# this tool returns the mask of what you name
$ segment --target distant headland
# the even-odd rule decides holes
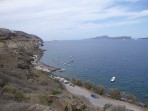
[[[89,39],[112,39],[123,40],[127,40],[128,38],[128,40],[133,38],[130,36],[122,36],[112,37],[105,35],[103,36],[99,36],[91,38]]]
[[[146,38],[138,38],[141,39],[147,39],[148,41],[148,37],[144,37]]]

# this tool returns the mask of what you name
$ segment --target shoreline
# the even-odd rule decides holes
[[[43,70],[47,69],[51,72],[53,72],[57,70],[60,70],[62,68],[57,68],[53,66],[50,66],[42,62],[38,61],[37,65],[43,68],[42,70],[45,71]]]
[[[47,72],[53,72],[57,70],[60,70],[62,68],[57,68],[53,66],[50,66],[40,61],[40,56],[39,58],[37,57],[41,55],[33,55],[32,59],[34,60],[30,62],[32,63],[32,64],[35,69]]]
[[[36,69],[39,70],[46,71],[47,72],[51,72],[51,74],[53,74],[53,76],[61,77],[62,78],[67,78],[65,79],[70,80],[72,79],[62,76],[56,75],[52,73],[53,72],[61,69],[62,68],[57,68],[53,66],[50,66],[42,62],[38,61],[37,66],[41,67],[41,69]],[[106,96],[104,95],[99,95],[99,96],[104,98],[104,99],[112,101],[116,101],[117,103],[117,101],[125,104],[129,104],[133,106],[138,107],[141,109],[145,107],[143,107],[135,104],[130,103],[126,101],[117,100]],[[79,87],[81,89],[85,90],[90,93],[95,93],[91,91],[90,91],[84,87],[82,87],[76,86]],[[67,91],[69,91],[71,93],[75,94],[72,90],[72,92],[67,89]],[[142,111],[140,110],[133,110],[136,111]],[[65,86],[67,85],[66,83]],[[92,103],[91,100],[90,102]],[[79,95],[81,95],[80,93]],[[97,93],[96,95],[98,95]],[[49,70],[46,70],[47,69]],[[102,108],[102,105],[101,106]]]
[[[134,111],[143,111],[144,109],[144,107],[140,106],[139,105],[130,103],[126,101],[117,100],[106,96],[104,94],[103,96],[96,94],[97,95],[102,98],[103,98],[103,100],[107,101],[111,101],[109,102],[106,102],[106,104],[110,103],[114,103],[113,106],[115,103],[115,106],[120,105],[125,107],[125,106],[130,107],[132,107],[127,109],[131,109],[133,110],[134,108]],[[57,68],[53,66],[50,66],[42,62],[39,61],[41,60],[37,60],[37,65],[36,63],[35,69],[45,71],[54,75],[55,77],[55,74],[51,73],[58,70],[60,70],[63,68]],[[103,107],[105,104],[104,105],[99,105],[95,103],[89,98],[85,96],[83,97],[86,97],[88,99],[89,99],[90,102],[95,106]],[[88,92],[89,92],[89,94],[94,92],[90,91],[84,87],[82,87],[76,86],[78,87],[82,90],[84,90]],[[74,93],[74,91],[70,91],[66,86],[66,90],[71,93],[77,95],[77,94]],[[69,80],[71,79],[63,76],[57,75],[56,76],[60,77],[65,78],[68,80]],[[121,104],[116,104],[118,102]],[[83,95],[84,94],[79,94],[79,95]],[[71,87],[73,86],[68,85]],[[138,110],[135,109],[138,108]],[[65,86],[67,85],[66,83]],[[124,105],[123,104],[124,102]]]
[[[67,79],[66,79],[63,77],[52,75],[49,76],[53,79],[58,80],[60,81],[58,82],[61,82],[66,88],[66,90],[72,94],[85,97],[85,98],[89,100],[90,103],[91,101],[91,104],[97,107],[99,107],[103,109],[105,105],[109,104],[113,107],[124,107],[129,110],[132,111],[144,111],[147,109],[144,107],[139,106],[135,104],[134,104],[124,101],[118,100],[108,97],[104,95],[100,95],[93,92],[89,90],[84,87],[82,87],[75,85],[71,85],[74,84],[69,81],[67,83]],[[95,94],[96,96],[96,98],[91,96],[91,94]]]

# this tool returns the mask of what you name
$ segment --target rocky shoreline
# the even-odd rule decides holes
[[[57,68],[53,66],[48,66],[50,65],[45,64],[42,62],[40,62],[40,58],[37,57],[40,55],[33,55],[32,59],[33,59],[31,62],[34,68],[38,70],[44,71],[50,73],[48,72],[53,72],[57,70],[60,70],[60,68]]]

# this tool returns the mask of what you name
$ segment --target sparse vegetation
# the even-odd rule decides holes
[[[89,81],[85,81],[83,84],[85,88],[89,89],[90,90],[93,86],[93,84]]]
[[[53,79],[55,83],[57,83],[60,89],[65,90],[66,88],[59,80],[55,79]]]
[[[120,90],[116,89],[112,89],[114,88],[110,89],[109,88],[109,93],[111,97],[111,98],[115,99],[119,99],[118,100],[122,97],[121,96]]]
[[[55,95],[61,94],[61,91],[57,90],[52,90],[52,94]]]
[[[1,39],[0,40],[1,43],[5,43],[5,41]]]
[[[48,96],[47,94],[42,94],[41,96],[40,94],[39,100],[40,98],[40,103],[45,105],[49,105],[53,102],[52,101]]]
[[[72,83],[75,85],[82,87],[82,83],[83,84],[81,80],[72,79]]]
[[[105,111],[111,107],[113,105],[109,104],[105,104],[103,108],[103,111]]]
[[[131,101],[131,103],[136,103],[136,97],[135,96],[131,94],[127,94],[126,97],[127,99]]]
[[[148,107],[148,101],[146,102],[145,103],[146,107]]]
[[[115,106],[110,110],[113,111],[132,111],[127,109],[125,108],[127,107],[119,106],[115,107]]]
[[[93,87],[93,91],[98,94],[100,95],[104,95],[105,93],[105,87],[101,85],[94,85]]]
[[[59,86],[60,89],[65,90],[66,90],[66,89],[65,85],[64,85],[60,83]]]
[[[1,101],[0,102],[0,111],[31,111],[29,109],[31,105],[28,103],[23,102],[9,101],[6,102],[5,100]],[[34,111],[40,111],[38,110],[31,110]],[[3,102],[3,103],[2,104],[2,102]]]
[[[15,100],[18,101],[22,101],[24,97],[22,93],[15,88],[11,86],[6,86],[4,87],[3,88],[1,94],[3,95],[5,93],[9,93],[13,95],[14,95]]]

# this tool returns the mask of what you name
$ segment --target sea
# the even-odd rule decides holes
[[[139,39],[137,40],[102,40],[91,39],[87,40],[76,40],[50,41],[44,42],[44,47],[43,45],[42,49],[46,50],[43,55],[41,59],[41,61],[51,66],[53,66],[66,69],[66,70],[62,72],[58,71],[54,72],[54,74],[71,78],[79,79],[80,80],[85,81],[87,80],[95,84],[104,85],[107,90],[110,88],[117,88],[123,92],[132,94],[136,96],[138,101],[139,101],[143,102],[148,101],[148,40]],[[109,82],[114,75],[116,78],[115,82]]]

